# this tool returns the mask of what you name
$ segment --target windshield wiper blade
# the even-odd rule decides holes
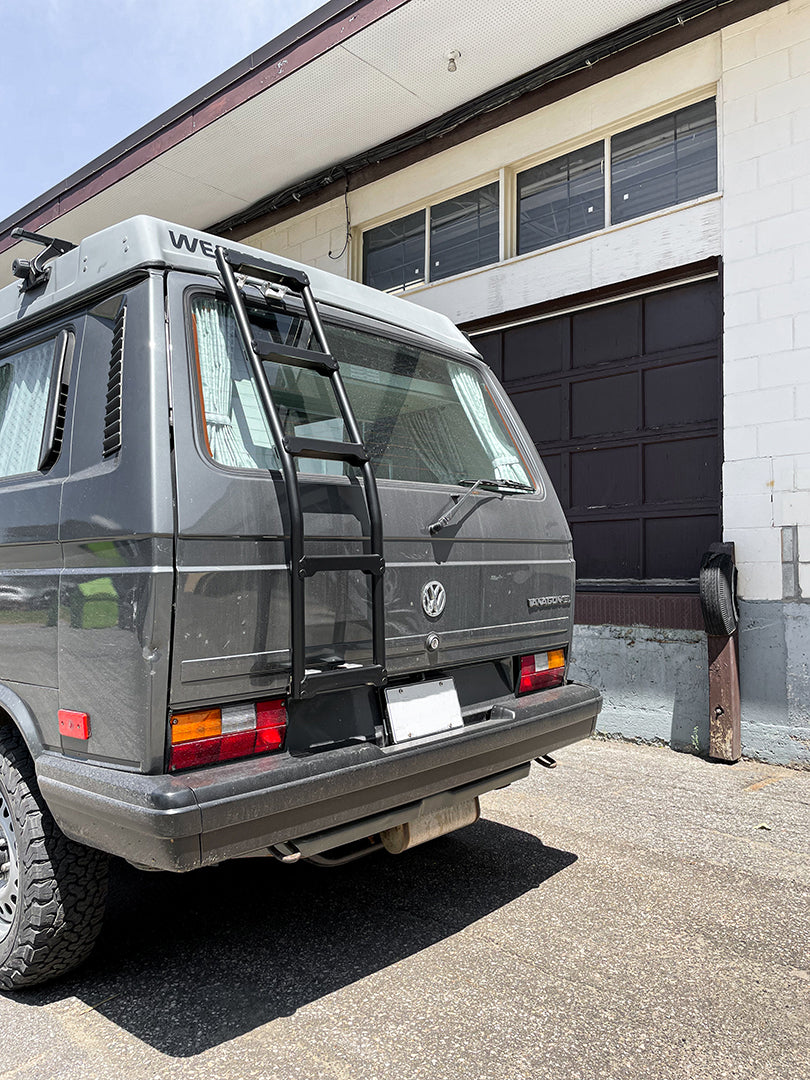
[[[536,488],[532,485],[512,480],[500,480],[480,479],[474,480],[466,478],[462,478],[457,482],[463,486],[471,486],[471,491],[478,488],[497,491],[534,493]]]
[[[450,523],[464,503],[479,489],[496,492],[502,494],[512,494],[520,492],[534,493],[535,487],[511,480],[492,480],[484,478],[474,480],[463,478],[458,481],[460,485],[469,486],[469,490],[444,514],[428,526],[428,530],[431,536]]]

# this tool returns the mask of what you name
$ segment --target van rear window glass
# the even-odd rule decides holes
[[[510,480],[532,485],[531,478],[498,409],[479,373],[472,367],[416,346],[333,324],[326,328],[329,344],[340,365],[343,380],[378,478],[454,484],[464,479]],[[213,297],[201,294],[193,299],[191,308],[207,443],[212,457],[221,464],[238,468],[277,468],[279,463],[273,440],[229,305]],[[329,440],[347,439],[329,380],[316,372],[282,364],[264,363],[283,428],[287,434]],[[307,322],[288,313],[250,312],[257,341],[318,348],[309,338]],[[339,475],[351,468],[340,462],[299,459],[301,472]]]
[[[0,478],[34,472],[39,466],[51,381],[53,374],[55,342],[53,338],[9,356],[0,357]]]

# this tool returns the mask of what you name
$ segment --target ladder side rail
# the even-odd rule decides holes
[[[284,444],[285,437],[263,366],[258,354],[244,303],[238,289],[233,271],[224,248],[216,247],[216,259],[230,304],[234,312],[241,339],[254,374],[261,401],[277,448],[284,480],[290,518],[290,617],[291,693],[298,698],[305,673],[305,581],[297,570],[304,552],[303,516],[297,474],[294,463]]]
[[[370,457],[361,467],[364,480],[370,527],[370,551],[383,556],[383,535],[382,516],[377,485]],[[385,626],[384,583],[381,576],[376,575],[371,578],[372,632],[373,661],[385,670]],[[338,364],[328,376],[332,386],[351,441],[364,445],[364,441],[352,406],[349,400]],[[302,291],[303,302],[318,343],[324,353],[331,354],[317,306],[310,287],[306,286]]]

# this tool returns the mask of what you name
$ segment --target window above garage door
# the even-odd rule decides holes
[[[580,584],[679,586],[696,582],[701,555],[720,538],[721,394],[719,343],[721,319],[717,276],[608,303],[598,304],[473,336],[473,341],[502,380],[540,452],[571,524]]]

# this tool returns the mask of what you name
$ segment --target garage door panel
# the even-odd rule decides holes
[[[580,368],[641,355],[641,300],[634,299],[578,312],[574,318],[573,329],[572,363],[574,367]]]
[[[644,422],[647,429],[706,422],[718,419],[720,409],[717,358],[715,356],[695,361],[654,367],[644,371]]]
[[[646,444],[643,449],[644,463],[644,494],[646,503],[689,502],[706,502],[710,504],[716,502],[719,483],[718,441],[714,436],[701,438],[683,439]]]
[[[577,508],[601,509],[607,507],[639,503],[641,495],[641,483],[638,452],[635,446],[625,446],[576,452],[571,454],[571,506]]]
[[[542,389],[521,392],[512,394],[512,400],[533,440],[539,443],[560,440],[563,436],[563,425],[561,387],[557,386],[550,386]]]
[[[648,295],[644,302],[645,350],[647,354],[700,343],[717,341],[720,331],[720,299],[716,278]]]
[[[701,557],[711,544],[721,540],[719,513],[699,516],[656,518],[648,519],[645,524],[645,578],[659,578],[697,579],[699,572]]]
[[[578,578],[639,578],[641,571],[640,531],[638,522],[633,520],[573,522],[571,526]]]
[[[623,433],[637,430],[639,425],[639,376],[634,372],[590,380],[578,381],[571,384],[571,435],[575,438],[614,433]]]
[[[558,372],[566,365],[569,349],[570,317],[564,316],[516,326],[503,332],[503,360],[504,380],[510,382]]]

